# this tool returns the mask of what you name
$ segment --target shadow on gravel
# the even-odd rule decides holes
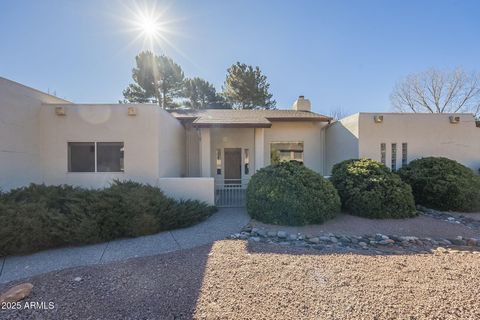
[[[54,302],[55,308],[51,310],[6,310],[0,311],[0,319],[185,319],[192,319],[201,290],[209,256],[213,243],[192,249],[163,254],[156,256],[137,258],[107,264],[72,268],[45,274],[7,284],[0,284],[0,292],[18,283],[31,282],[34,286],[31,296],[21,302]]]

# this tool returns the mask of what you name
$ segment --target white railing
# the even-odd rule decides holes
[[[215,181],[215,202],[216,206],[221,207],[244,207],[246,202],[246,190],[248,183],[248,179],[219,179]]]

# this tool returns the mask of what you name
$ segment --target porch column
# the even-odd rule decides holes
[[[210,128],[201,128],[200,131],[201,135],[200,148],[201,172],[201,176],[204,177],[211,177],[211,145]]]
[[[255,171],[259,170],[265,166],[264,157],[264,128],[255,128]]]

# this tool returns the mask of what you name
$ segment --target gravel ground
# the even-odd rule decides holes
[[[191,318],[212,319],[455,319],[480,319],[480,254],[460,251],[447,253],[437,252],[429,254],[391,255],[327,254],[311,250],[230,240],[223,240],[207,246],[152,257],[140,258],[107,265],[75,268],[32,278],[34,289],[29,301],[53,301],[56,309],[43,311],[24,310],[0,312],[0,319],[187,319]],[[82,281],[75,281],[74,277],[81,277]]]
[[[346,214],[340,214],[335,219],[327,221],[323,224],[319,225],[312,225],[297,227],[271,225],[252,220],[251,225],[261,228],[266,228],[273,231],[283,230],[289,233],[297,233],[318,235],[331,233],[338,234],[353,235],[374,234],[378,233],[387,234],[404,235],[422,237],[431,237],[452,238],[459,236],[468,238],[473,237],[477,237],[480,235],[478,230],[474,230],[462,225],[447,222],[422,215],[414,218],[404,219],[369,219]]]

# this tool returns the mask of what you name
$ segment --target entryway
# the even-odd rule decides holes
[[[217,180],[215,184],[215,202],[218,207],[244,207],[246,200],[246,189],[248,182],[242,178],[242,148],[224,148],[224,178],[221,180]]]

